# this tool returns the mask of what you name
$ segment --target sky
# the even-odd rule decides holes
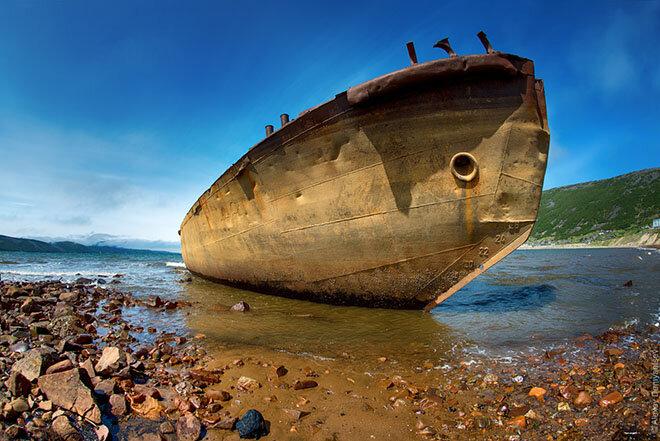
[[[409,65],[405,42],[414,40],[420,62],[447,56],[432,44],[447,36],[459,55],[484,52],[475,34],[484,29],[495,49],[534,59],[537,77],[544,78],[551,138],[545,189],[603,178],[660,165],[660,1],[618,1],[420,2],[410,1],[256,2],[141,0],[55,1],[7,0],[0,3],[0,234],[22,237],[79,235],[93,232],[153,240],[178,241],[177,231],[187,210],[224,170],[264,137],[264,124],[279,126],[280,113],[295,115],[326,100],[354,85]]]

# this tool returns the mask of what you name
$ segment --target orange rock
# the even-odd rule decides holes
[[[160,414],[163,409],[162,405],[154,398],[150,396],[139,395],[134,398],[134,397],[129,396],[131,407],[135,412],[141,415],[146,418],[154,420],[160,418]]]
[[[539,402],[543,402],[543,396],[548,392],[544,389],[539,387],[533,387],[529,392],[529,396],[532,396],[536,398]]]
[[[508,426],[516,428],[525,428],[526,426],[526,418],[524,415],[520,415],[510,420],[507,424]]]
[[[393,386],[393,382],[387,378],[383,378],[377,382],[378,387],[385,390],[388,389]]]
[[[610,393],[604,397],[599,401],[599,405],[602,407],[607,407],[611,405],[616,404],[622,401],[623,401],[623,397],[621,393],[617,391],[615,391]]]
[[[604,351],[607,356],[618,356],[623,354],[624,353],[622,350],[614,348],[610,348]]]
[[[572,403],[578,408],[582,409],[587,407],[593,402],[592,398],[589,393],[585,391],[581,391],[575,398]]]

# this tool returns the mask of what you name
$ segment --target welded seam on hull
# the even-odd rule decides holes
[[[526,179],[519,177],[503,172],[502,171],[501,175],[505,176],[518,180],[528,183],[537,187],[542,187],[542,185]]]
[[[398,208],[374,213],[369,213],[361,215],[329,221],[295,228],[282,231],[278,234],[285,234],[302,230],[330,225],[338,223],[351,221],[361,219],[368,217],[387,214],[402,211]],[[490,196],[492,196],[496,193],[486,193],[486,194],[467,197],[434,202],[408,207],[409,210],[450,203],[460,201]]]
[[[403,259],[393,262],[380,265],[373,267],[358,270],[348,273],[333,276],[321,279],[314,280],[311,282],[321,282],[334,279],[374,270],[407,262],[448,252],[459,250],[465,248],[473,248],[477,244],[469,244],[458,247],[445,249],[431,253],[426,254],[407,258]]]
[[[313,183],[308,185],[286,193],[269,200],[268,202],[274,202],[278,200],[305,190],[339,179],[343,178],[352,174],[356,173],[375,167],[403,159],[412,156],[425,153],[434,150],[438,150],[437,145],[430,148],[421,150],[420,150],[396,157],[393,158],[386,161],[381,161],[337,175],[331,178]],[[458,144],[463,141],[466,141],[470,138],[465,138],[460,141],[457,141],[452,144]]]
[[[277,150],[288,145],[297,138],[312,130],[316,129],[330,121],[343,115],[354,109],[349,108],[307,129],[298,134],[281,144],[275,149]],[[220,185],[214,190],[209,193],[205,200],[207,200],[234,181],[236,180],[236,175],[234,175],[225,182]],[[253,160],[249,160],[253,165],[272,155],[272,152]],[[189,220],[189,218],[187,214],[182,224],[182,229]],[[209,189],[209,190],[213,187],[214,183]],[[201,198],[197,200],[201,202]]]
[[[508,131],[502,154],[500,161],[500,168],[498,176],[497,184],[495,190],[495,195],[499,189],[500,184],[501,180],[501,177],[503,173],[504,164],[506,156],[508,153],[509,144],[511,133],[513,129],[513,124],[511,123]]]
[[[258,228],[262,227],[271,223],[275,221],[274,220],[270,220],[270,221],[260,224],[230,235],[207,243],[204,245],[207,245],[219,242],[248,232]]]

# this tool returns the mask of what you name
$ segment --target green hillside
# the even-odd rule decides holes
[[[630,173],[605,180],[589,182],[551,189],[543,192],[540,205],[538,219],[529,241],[533,244],[550,243],[572,243],[611,240],[634,233],[647,231],[653,220],[660,218],[660,168],[653,168]]]

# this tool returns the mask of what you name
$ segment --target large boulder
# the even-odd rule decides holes
[[[32,382],[40,376],[44,374],[48,368],[59,360],[59,355],[53,349],[45,347],[41,347],[30,350],[21,360],[16,362],[12,368],[12,372],[17,372],[27,379]]]
[[[101,412],[92,395],[91,384],[89,377],[84,369],[76,368],[67,371],[41,376],[38,380],[38,384],[40,389],[54,404],[71,411],[97,424],[101,424]]]

